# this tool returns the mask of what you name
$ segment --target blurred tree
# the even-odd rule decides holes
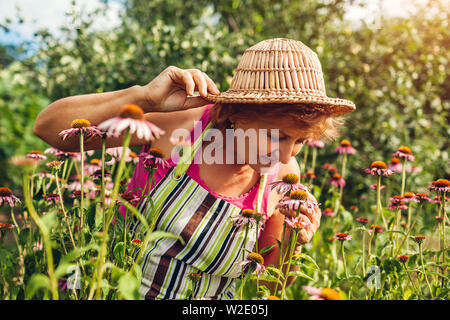
[[[10,51],[12,47],[11,45],[4,45],[0,44],[0,67],[3,68],[7,67],[8,65],[14,61],[14,58]]]

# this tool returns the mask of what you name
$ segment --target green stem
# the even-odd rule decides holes
[[[83,230],[84,226],[84,134],[80,134],[80,154],[81,158],[80,181],[80,187],[81,191],[80,200],[80,229],[79,227],[81,238],[81,246],[83,246],[84,242],[84,234]]]
[[[429,289],[432,299],[434,299],[433,292],[427,276],[426,274],[425,267],[423,259],[422,245],[423,244],[419,243],[420,260],[421,260],[422,271]]]
[[[29,212],[34,222],[35,222],[41,233],[43,238],[43,243],[45,250],[45,254],[47,262],[47,270],[49,277],[50,285],[50,289],[52,296],[53,300],[58,300],[59,298],[57,283],[57,278],[56,280],[53,262],[53,255],[51,245],[49,232],[46,226],[42,222],[37,213],[32,202],[30,195],[29,182],[26,175],[24,175],[23,190],[25,202]]]
[[[69,177],[71,172],[74,165],[74,161],[75,161],[74,159],[70,159],[70,164],[67,170],[63,176],[63,180],[62,181],[63,183],[67,183],[67,181]],[[68,160],[67,159],[63,162],[66,163]]]
[[[346,263],[345,253],[344,248],[344,240],[341,240],[341,253],[343,262],[344,270],[346,276],[346,280],[349,281],[349,277],[347,268]]]
[[[246,224],[245,229],[244,237],[244,241],[242,253],[242,260],[246,259],[245,258],[245,249],[247,241],[248,230],[249,224]],[[241,285],[240,290],[240,298],[242,301],[243,297],[243,285]],[[244,266],[242,266],[241,280],[243,283],[244,277]]]
[[[362,235],[362,261],[363,277],[364,277],[366,273],[365,268],[365,230]]]
[[[446,245],[445,228],[446,224],[448,221],[446,213],[446,192],[441,192],[441,215],[440,213],[441,221],[442,235],[440,238],[440,243],[442,243],[441,249],[442,251],[442,263],[441,268],[443,275],[446,269],[445,265],[446,259],[446,252],[447,250]],[[442,277],[441,280],[442,287],[444,287],[444,277]]]
[[[288,262],[286,269],[285,276],[283,283],[283,284],[281,291],[281,301],[282,299],[283,301],[285,292],[287,281],[289,277],[290,268],[292,260],[292,258],[296,243],[299,230],[295,229],[293,230],[294,236],[291,229],[290,236],[290,244]]]
[[[103,138],[102,139],[101,160],[101,201],[103,217],[103,225],[105,222],[105,214],[106,210],[105,205],[105,166],[104,162],[105,162],[106,142],[106,137],[105,137]]]
[[[75,249],[77,248],[71,229],[71,227],[69,223],[67,214],[64,206],[62,194],[59,183],[57,171],[54,171],[53,173],[55,177],[58,195],[59,195],[59,202],[61,206],[62,212],[63,210],[64,220],[65,222],[68,230],[71,241],[74,248]]]
[[[402,198],[404,195],[406,184],[406,158],[403,158],[402,165],[402,176],[401,193]]]
[[[131,139],[131,135],[128,128],[124,136],[123,146],[123,150],[115,178],[114,186],[111,197],[111,203],[108,209],[106,220],[103,226],[103,232],[102,243],[100,249],[100,253],[98,263],[97,279],[96,292],[96,300],[100,300],[101,288],[101,281],[103,276],[104,270],[104,262],[106,255],[106,251],[109,227],[112,221],[112,217],[114,213],[113,208],[114,210],[116,200],[118,195],[122,173],[124,169],[125,163],[125,159],[126,151],[129,145]]]
[[[408,238],[412,230],[413,230],[419,216],[419,212],[422,206],[422,204],[420,204],[417,210],[414,220],[412,221],[411,228],[408,229],[407,232],[402,241],[398,247],[396,252],[394,256],[393,257],[397,256],[402,248],[405,242]]]
[[[381,209],[381,205],[380,198],[381,194],[380,190],[381,180],[381,176],[379,175],[377,179],[377,197],[376,201],[377,207],[376,205],[376,210],[373,223],[373,228],[371,234],[369,238],[368,247],[368,261],[367,261],[369,264],[371,257],[371,244],[376,232],[375,233],[375,228],[377,221],[377,219]]]
[[[284,241],[286,229],[286,222],[284,222],[283,226],[282,237],[280,242],[279,255],[279,263],[278,263],[280,271],[282,272],[282,267],[284,259],[283,258],[284,245]],[[278,281],[277,281],[275,285],[274,294],[276,294],[278,287]],[[280,277],[278,279],[279,281],[281,276],[279,276]]]

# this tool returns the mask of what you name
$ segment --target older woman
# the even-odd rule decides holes
[[[149,144],[133,135],[130,145],[143,145],[142,154],[156,149],[168,162],[168,166],[161,165],[155,170],[151,186],[145,190],[155,202],[159,201],[161,205],[154,228],[182,236],[185,243],[172,239],[161,239],[149,243],[142,262],[143,278],[140,291],[143,299],[184,299],[196,297],[219,299],[231,298],[234,294],[234,280],[241,275],[242,269],[239,263],[250,252],[254,251],[257,237],[258,250],[272,246],[256,263],[279,266],[280,250],[275,245],[282,237],[285,218],[296,216],[296,209],[278,205],[288,189],[273,188],[282,178],[300,176],[300,170],[295,157],[308,139],[333,139],[337,136],[338,116],[355,110],[351,101],[326,96],[321,66],[316,54],[299,41],[278,38],[263,41],[245,51],[228,91],[220,93],[213,81],[204,73],[196,69],[181,69],[171,65],[144,87],[137,85],[127,89],[110,92],[67,97],[51,103],[36,119],[34,133],[56,148],[66,151],[78,151],[80,141],[76,138],[60,139],[58,133],[69,126],[72,120],[84,117],[94,126],[117,115],[122,106],[132,103],[141,106],[147,119],[167,133]],[[181,130],[191,134],[183,137],[191,143],[201,141],[191,164],[175,177],[176,159],[171,157],[173,146],[173,134]],[[301,206],[300,216],[307,226],[298,233],[297,251],[312,238],[320,223],[321,212],[318,206]],[[235,223],[246,209],[258,210],[263,215],[261,228],[256,229],[253,223],[250,229]],[[148,173],[140,160],[128,189],[144,188]],[[139,237],[140,227],[138,219],[129,224],[131,236]],[[102,141],[93,139],[86,141],[85,150],[99,149]],[[121,146],[123,136],[107,139],[107,147]],[[144,200],[138,208],[145,216],[149,214],[149,205]],[[198,132],[215,132],[213,139],[199,137]],[[248,140],[239,139],[238,133],[248,133]],[[268,287],[274,292],[273,282],[260,282]],[[283,241],[287,243],[290,233],[287,229]],[[315,198],[308,193],[308,200],[315,204]],[[192,286],[192,274],[197,278]],[[290,276],[288,285],[295,279]],[[200,96],[193,96],[196,90]]]

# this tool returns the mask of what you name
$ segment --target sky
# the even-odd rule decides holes
[[[23,40],[33,41],[33,34],[39,29],[44,27],[48,28],[54,34],[58,35],[60,27],[64,25],[70,27],[71,23],[65,13],[70,11],[72,7],[72,0],[0,0],[0,23],[4,22],[5,18],[11,18],[14,22],[11,26],[12,32],[6,34],[0,29],[0,43],[7,44],[15,44],[19,43]],[[348,10],[345,17],[356,25],[362,20],[369,22],[380,12],[380,8],[386,16],[406,16],[409,11],[414,11],[415,7],[412,3],[412,0],[364,0],[369,5],[363,9],[357,5],[363,0],[356,0],[353,6],[348,5]],[[98,29],[103,29],[113,27],[120,23],[119,14],[123,8],[123,2],[126,0],[108,0],[108,14],[106,18],[97,21],[93,28]],[[76,6],[77,10],[86,10],[89,12],[100,6],[104,6],[104,0],[76,0]],[[21,8],[20,15],[25,19],[25,23],[21,24],[16,23],[17,19],[16,8],[17,6]],[[422,3],[429,1],[427,0],[416,0],[417,2]]]

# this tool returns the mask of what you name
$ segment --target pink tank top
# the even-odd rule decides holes
[[[199,175],[199,168],[197,163],[194,160],[186,172],[187,176],[188,175],[210,193],[216,197],[224,200],[242,209],[256,209],[257,197],[259,185],[259,179],[257,182],[247,193],[234,197],[225,196],[215,192],[208,187]],[[141,156],[143,152],[147,152],[152,144],[147,144],[141,149],[140,158],[127,189],[127,192],[138,187],[142,189],[145,185],[148,177],[148,172],[143,165],[143,160]],[[267,180],[263,196],[262,205],[262,210],[267,220],[267,202],[271,188],[269,184],[277,179],[280,162],[279,162],[273,166],[267,176]],[[199,121],[195,125],[186,140],[190,139],[191,143],[193,143],[197,137],[193,134],[199,132],[201,134],[210,121],[209,111],[213,104],[206,105],[206,107]],[[154,173],[151,189],[168,173],[169,169],[159,166]],[[177,154],[176,158],[172,157],[167,160],[170,166],[176,166]],[[131,192],[140,198],[141,192],[142,191],[138,189]],[[124,216],[125,213],[125,207],[121,206],[119,210]],[[144,193],[144,195],[148,194],[148,186]]]

